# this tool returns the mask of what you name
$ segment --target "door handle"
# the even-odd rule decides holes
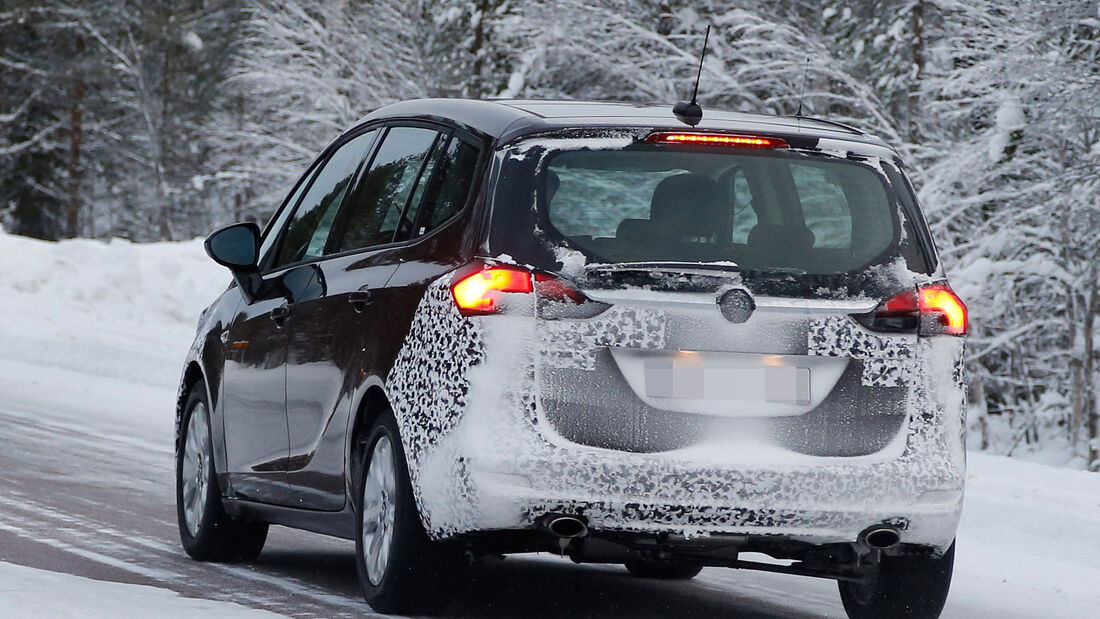
[[[373,302],[373,295],[370,290],[364,289],[352,292],[348,296],[348,300],[352,305],[353,309],[358,313],[362,313],[365,310],[366,306]]]
[[[283,303],[283,304],[271,310],[269,316],[275,323],[277,328],[281,328],[290,314],[290,309],[288,303]]]

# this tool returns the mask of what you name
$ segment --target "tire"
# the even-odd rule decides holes
[[[453,586],[464,570],[463,552],[457,546],[430,540],[422,524],[410,483],[404,452],[394,416],[386,411],[376,421],[369,432],[359,469],[356,551],[357,571],[365,599],[375,611],[390,614],[436,614],[448,604]]]
[[[624,564],[631,575],[641,578],[667,580],[689,580],[701,573],[702,565],[688,562],[659,562],[642,559],[637,559]]]
[[[209,409],[205,385],[201,380],[191,387],[185,404],[176,456],[176,497],[178,524],[182,545],[189,556],[199,561],[237,561],[254,559],[262,551],[268,531],[268,524],[233,519],[224,511],[214,465]]]
[[[954,542],[942,557],[882,557],[877,577],[869,585],[839,580],[840,595],[847,614],[851,619],[892,618],[933,619],[939,617],[948,595],[953,569],[955,546]]]

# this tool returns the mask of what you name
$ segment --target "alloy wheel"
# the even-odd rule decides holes
[[[380,584],[388,566],[393,540],[394,533],[396,498],[396,472],[393,453],[393,447],[388,437],[382,435],[376,442],[371,453],[364,485],[362,505],[362,545],[367,575],[371,583],[376,586]]]
[[[210,460],[209,435],[206,406],[200,401],[192,409],[186,432],[182,465],[181,477],[183,488],[182,495],[184,507],[184,517],[191,536],[197,536],[201,525],[207,502]]]

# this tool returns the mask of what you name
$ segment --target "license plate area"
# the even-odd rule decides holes
[[[767,357],[752,361],[709,357],[682,353],[673,357],[645,359],[645,396],[656,399],[682,399],[807,405],[811,403],[811,368],[786,365],[767,365]]]

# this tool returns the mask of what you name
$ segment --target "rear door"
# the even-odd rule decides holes
[[[385,301],[385,285],[397,268],[404,239],[397,237],[421,198],[446,137],[431,127],[390,126],[377,129],[379,144],[338,216],[337,231],[326,248],[329,257],[317,264],[326,282],[324,294],[296,303],[289,342],[287,374],[287,416],[290,452],[288,478],[301,507],[339,511],[345,504],[344,449],[354,385],[373,372],[379,363],[377,342],[389,339],[386,324],[392,311]]]
[[[403,343],[416,310],[430,284],[444,274],[469,261],[474,249],[472,235],[474,204],[486,163],[483,144],[472,135],[455,130],[440,146],[436,163],[414,211],[410,212],[408,220],[398,232],[399,238],[409,240],[398,256],[400,265],[386,287],[382,300],[385,310],[386,330],[394,336],[376,343],[376,353],[385,365],[379,367],[387,374]]]

